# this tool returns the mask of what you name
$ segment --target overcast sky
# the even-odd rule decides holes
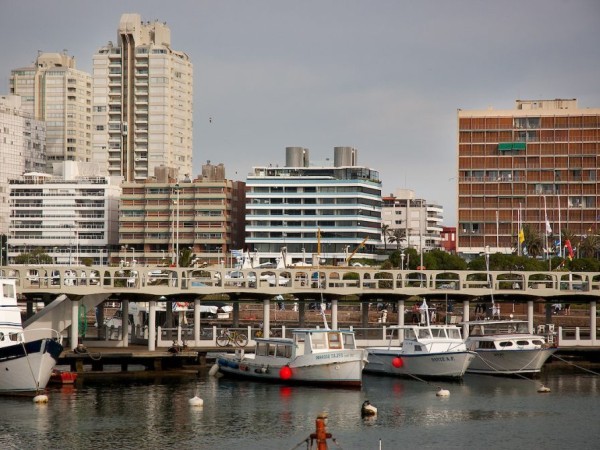
[[[77,68],[91,72],[93,54],[110,40],[116,42],[119,21],[122,13],[139,13],[143,20],[162,20],[170,27],[172,48],[188,53],[194,65],[194,174],[198,174],[203,162],[225,163],[227,178],[243,180],[254,165],[285,165],[285,146],[308,147],[313,164],[333,160],[334,146],[353,146],[359,150],[358,163],[380,171],[385,195],[399,188],[413,189],[418,197],[443,205],[446,226],[456,226],[456,109],[512,109],[516,99],[578,98],[579,107],[600,107],[600,0],[508,0],[504,1],[446,0],[417,1],[239,0],[174,1],[156,0],[33,0],[3,1],[0,17],[0,94],[8,93],[10,69],[32,64],[39,50],[50,52],[66,51],[77,59]]]

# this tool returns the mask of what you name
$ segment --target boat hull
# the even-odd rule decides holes
[[[469,351],[434,353],[415,354],[405,355],[401,351],[385,348],[372,348],[368,349],[369,355],[369,362],[365,368],[365,372],[404,377],[416,376],[421,378],[458,379],[462,377],[476,356],[474,352]],[[394,364],[395,358],[400,358],[401,366],[397,368]]]
[[[241,357],[227,354],[219,355],[216,361],[220,372],[225,375],[255,380],[288,384],[304,384],[345,387],[360,387],[362,383],[362,371],[366,364],[366,352],[362,350],[344,350],[336,357],[326,354],[304,355],[295,359],[255,357],[251,355]]]
[[[4,394],[9,393],[34,393],[46,388],[53,369],[63,348],[61,344],[54,339],[46,338],[20,344],[11,345],[0,348],[0,393]]]
[[[481,374],[506,375],[527,374],[532,375],[540,373],[543,365],[557,349],[555,348],[542,348],[538,349],[518,349],[512,350],[476,349],[477,356],[467,370],[468,373]]]

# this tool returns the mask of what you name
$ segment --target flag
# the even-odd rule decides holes
[[[569,260],[572,260],[574,255],[573,249],[571,244],[569,239],[565,240],[565,246],[567,250]]]
[[[546,217],[546,234],[548,234],[548,235],[552,233],[552,229],[550,223]]]
[[[523,228],[521,228],[518,234],[518,241],[521,246],[524,243],[525,239],[524,231]]]

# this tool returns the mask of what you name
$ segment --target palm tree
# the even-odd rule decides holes
[[[388,235],[390,230],[390,226],[386,224],[382,224],[381,230],[382,236],[384,243],[384,249],[387,253],[387,243]]]
[[[581,238],[579,246],[579,251],[582,257],[594,258],[600,249],[600,237],[596,234],[591,234]]]
[[[390,243],[394,243],[395,241],[397,248],[397,250],[400,250],[400,245],[402,241],[406,241],[406,230],[398,228],[399,229],[394,229],[388,239]]]
[[[525,241],[524,243],[528,253],[528,255],[534,258],[541,255],[543,251],[543,240],[541,236],[538,231],[532,228],[528,225],[524,226]]]

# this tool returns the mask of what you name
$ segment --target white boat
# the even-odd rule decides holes
[[[367,362],[367,351],[357,348],[354,333],[350,331],[323,329],[300,329],[292,331],[292,338],[256,338],[256,345],[254,353],[246,353],[243,349],[237,350],[235,354],[220,354],[215,361],[220,372],[227,375],[257,380],[293,384],[309,384],[348,387],[360,387],[362,383],[362,372]]]
[[[471,364],[467,370],[468,373],[503,375],[527,374],[532,375],[538,374],[541,370],[543,365],[557,349],[548,343],[545,336],[537,335],[530,333],[528,327],[528,322],[523,320],[480,320],[465,322],[469,328],[469,335],[466,342],[468,348],[476,352],[478,356]]]
[[[461,335],[461,329],[455,325],[431,325],[427,318],[424,325],[419,324],[389,327],[390,332],[388,345],[384,347],[367,347],[369,362],[365,368],[365,372],[399,376],[413,376],[421,378],[461,378],[477,354],[468,350]]]
[[[21,313],[17,303],[15,280],[0,279],[0,394],[34,394],[45,389],[58,358],[63,349],[60,333],[52,330],[40,330],[24,331],[22,326]]]

